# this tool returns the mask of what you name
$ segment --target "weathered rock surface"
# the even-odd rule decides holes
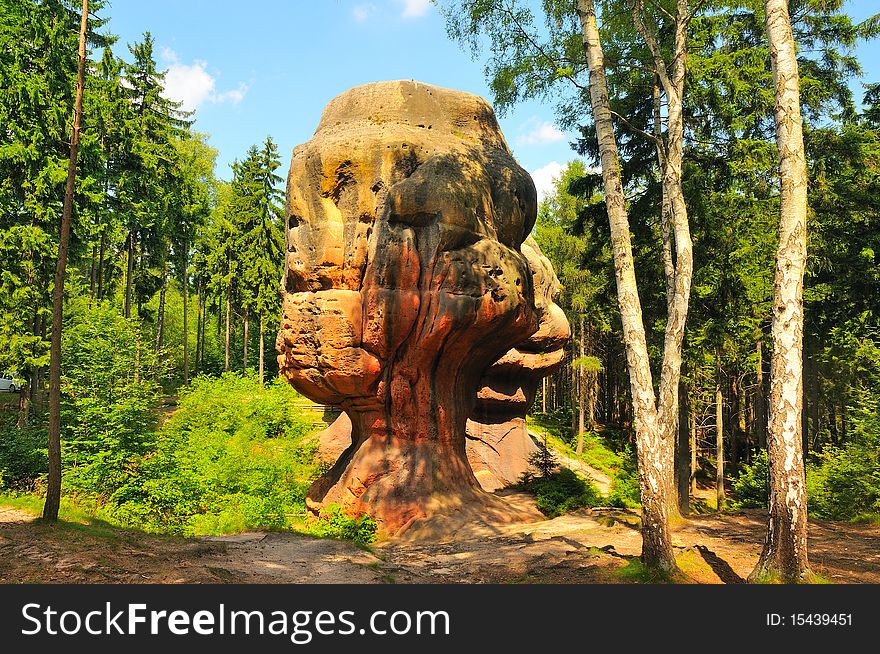
[[[535,291],[535,304],[539,318],[539,330],[529,338],[511,349],[484,372],[473,411],[467,422],[466,456],[481,488],[491,492],[516,482],[529,467],[529,456],[538,449],[528,434],[525,422],[526,413],[533,402],[541,379],[556,370],[564,360],[564,347],[570,336],[570,328],[564,312],[554,301],[560,290],[559,282],[548,259],[544,257],[534,240],[530,236],[520,247],[529,264]],[[317,435],[319,457],[333,464],[351,443],[351,421],[344,412],[326,429]]]
[[[534,239],[529,237],[521,248],[529,263],[535,290],[535,303],[539,318],[539,330],[528,339],[510,350],[485,371],[477,395],[477,402],[467,424],[467,457],[480,484],[486,491],[493,491],[515,482],[529,469],[529,456],[538,449],[527,432],[525,418],[528,410],[534,400],[540,380],[559,368],[565,356],[564,347],[570,336],[570,327],[564,312],[554,301],[560,290],[559,282],[548,259],[544,257]]]
[[[331,470],[310,488],[307,503],[312,511],[334,501],[349,511],[375,515],[386,534],[394,534],[433,514],[480,507],[480,514],[503,520],[517,519],[501,501],[481,491],[465,456],[465,430],[483,372],[515,344],[525,341],[539,326],[529,265],[520,248],[536,216],[536,192],[529,174],[514,161],[488,103],[473,95],[408,81],[374,83],[353,89],[331,100],[312,139],[294,150],[287,190],[287,255],[282,326],[276,343],[282,372],[301,393],[316,401],[340,406],[352,421],[352,442]]]

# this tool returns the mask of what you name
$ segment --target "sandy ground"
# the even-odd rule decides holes
[[[482,526],[464,527],[441,541],[402,540],[379,542],[367,552],[346,542],[314,538],[292,533],[259,532],[208,538],[178,538],[94,525],[87,527],[71,523],[45,524],[26,512],[0,506],[0,583],[539,583],[620,583],[628,580],[620,570],[638,555],[641,543],[636,512],[605,509],[584,510],[551,520],[494,527]],[[764,535],[765,515],[761,510],[696,516],[673,526],[674,543],[681,568],[695,583],[741,583],[755,564]],[[880,583],[880,527],[813,521],[810,528],[811,565],[825,577],[839,583]]]

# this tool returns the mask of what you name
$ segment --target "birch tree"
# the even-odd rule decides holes
[[[802,452],[803,368],[803,284],[807,252],[807,169],[800,104],[800,84],[795,44],[786,0],[765,0],[765,19],[774,82],[776,139],[779,153],[780,202],[779,243],[776,255],[772,325],[772,353],[770,375],[768,450],[770,469],[769,521],[766,543],[750,579],[776,578],[789,582],[802,580],[808,575],[806,483]]]

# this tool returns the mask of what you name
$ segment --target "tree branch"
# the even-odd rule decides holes
[[[664,144],[660,138],[635,126],[617,112],[611,110],[611,114],[621,122],[629,129],[647,138],[656,144],[660,149],[664,148]]]
[[[634,24],[637,30],[642,36],[652,56],[657,74],[667,95],[671,94],[673,87],[668,75],[666,64],[656,38],[652,31],[646,26],[642,19],[642,12],[644,8],[642,0],[632,0],[631,9]]]
[[[501,11],[509,16],[516,28],[522,36],[540,56],[544,58],[548,64],[557,71],[563,70],[552,57],[546,53],[543,47],[535,41],[520,23],[512,9],[512,5],[502,7]],[[576,81],[572,75],[568,74],[561,75],[569,80],[575,87],[582,91],[586,91],[587,87]]]

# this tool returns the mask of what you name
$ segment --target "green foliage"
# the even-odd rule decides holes
[[[366,515],[353,516],[346,514],[338,504],[332,503],[321,511],[317,519],[309,523],[308,532],[321,537],[348,540],[363,548],[376,540],[377,523],[370,517]]]
[[[559,467],[559,463],[551,448],[547,446],[546,438],[544,445],[530,455],[528,459],[530,466],[537,471],[542,478],[547,478]]]
[[[554,416],[539,415],[527,417],[527,423],[530,429],[543,436],[550,447],[562,452],[573,458],[578,458],[574,448],[578,436],[572,435],[568,426],[570,422],[570,416]],[[593,432],[586,432],[583,437],[583,448],[580,459],[591,466],[613,477],[624,462],[621,457],[613,448],[608,439]]]
[[[62,341],[62,354],[65,363],[62,381],[62,411],[65,481],[70,487],[90,492],[110,502],[117,493],[136,481],[142,459],[154,446],[156,388],[149,371],[155,361],[140,341],[140,333],[135,323],[120,316],[117,310],[105,303],[91,307],[82,299],[73,303]]]
[[[47,450],[47,433],[45,427],[27,427],[23,429],[16,428],[14,420],[7,419],[0,423],[0,490],[33,491],[38,481],[48,471]]]
[[[263,527],[279,529],[290,525],[292,516],[305,514],[305,493],[318,468],[313,460],[314,448],[303,444],[303,438],[312,427],[294,404],[298,395],[281,380],[262,388],[256,379],[228,373],[218,378],[199,377],[180,398],[179,409],[158,432],[156,450],[145,459],[137,483],[117,495],[114,513],[121,521],[159,531],[202,534]]]
[[[767,450],[762,450],[754,458],[751,464],[743,465],[739,473],[733,482],[733,508],[764,508],[768,507],[769,485],[769,471]]]
[[[864,432],[852,442],[841,448],[830,448],[821,453],[818,465],[808,468],[807,489],[810,510],[812,515],[823,518],[849,520],[867,519],[876,521],[880,515],[880,428],[880,421],[875,414],[869,421],[873,423],[871,432]]]
[[[639,506],[641,500],[636,456],[631,448],[627,447],[620,454],[621,465],[614,474],[609,495],[605,502],[609,506],[624,508],[634,508]]]
[[[537,507],[543,513],[551,518],[582,508],[592,507],[601,504],[601,497],[597,488],[589,481],[583,479],[567,468],[539,477],[533,477],[526,474],[521,482],[517,484],[515,488],[534,494]]]

